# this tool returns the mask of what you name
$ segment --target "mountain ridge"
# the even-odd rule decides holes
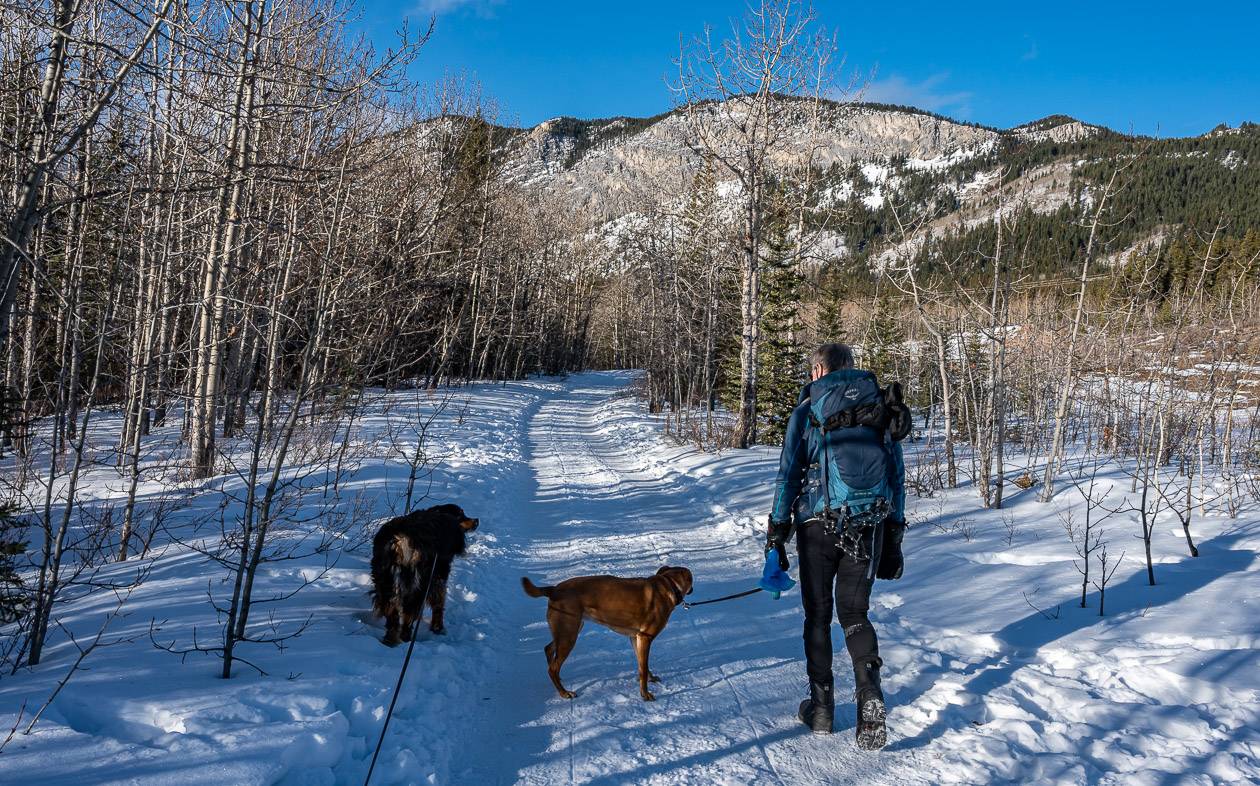
[[[1050,275],[1077,260],[1076,229],[1087,220],[1108,171],[1133,158],[1136,192],[1126,194],[1125,226],[1104,253],[1118,265],[1159,239],[1176,237],[1180,227],[1197,227],[1210,217],[1221,217],[1237,235],[1260,227],[1260,178],[1260,126],[1219,127],[1199,136],[1161,139],[1131,136],[1063,114],[1052,114],[1004,130],[961,122],[932,112],[890,104],[826,102],[817,124],[803,109],[797,119],[789,108],[772,160],[774,168],[791,169],[807,161],[816,169],[817,208],[845,217],[820,223],[818,267],[855,266],[875,273],[908,254],[927,264],[952,237],[989,242],[986,233],[1000,214],[1058,239],[1057,251],[1046,245],[1034,266]],[[646,117],[620,116],[587,120],[561,116],[524,129],[494,125],[499,176],[529,191],[546,195],[573,218],[574,230],[586,238],[601,238],[615,254],[620,242],[653,223],[665,228],[683,211],[703,161],[686,116],[678,109]],[[739,188],[732,174],[718,170],[714,186],[729,215]],[[901,226],[919,226],[906,235]]]
[[[1065,113],[1056,112],[1015,125],[1006,127],[974,121],[964,120],[942,113],[910,105],[871,101],[839,102],[824,98],[827,103],[837,107],[844,106],[927,116],[957,125],[971,126],[1001,133],[1042,125],[1052,121],[1057,125],[1079,123],[1110,133],[1137,139],[1195,139],[1208,137],[1217,133],[1234,131],[1253,123],[1244,120],[1236,127],[1223,122],[1203,133],[1179,136],[1164,136],[1141,134],[1130,134],[1100,123],[1093,123]],[[622,114],[599,117],[585,117],[574,114],[562,114],[547,118],[530,125],[495,124],[496,128],[505,131],[526,133],[543,125],[560,122],[594,125],[605,125],[620,121],[628,121],[634,123],[653,123],[679,111],[679,106],[649,115]]]

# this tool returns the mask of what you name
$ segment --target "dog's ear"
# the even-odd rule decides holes
[[[688,568],[682,567],[670,567],[671,576],[677,583],[680,591],[685,595],[690,595],[693,590],[693,577],[691,572]]]
[[[662,576],[680,593],[685,596],[691,594],[693,588],[693,584],[691,572],[686,567],[677,567],[665,566],[658,570],[656,575]]]
[[[430,508],[429,511],[435,514],[446,516],[460,520],[466,519],[466,517],[461,507],[455,504],[447,503]]]

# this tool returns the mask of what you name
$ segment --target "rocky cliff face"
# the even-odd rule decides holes
[[[1074,184],[1077,170],[1089,161],[1058,147],[1112,133],[1060,114],[1005,130],[962,123],[914,109],[881,105],[827,105],[819,117],[810,118],[803,103],[782,106],[784,137],[771,161],[778,166],[795,168],[808,159],[825,174],[819,182],[823,205],[841,208],[857,222],[888,221],[876,215],[896,204],[898,222],[908,217],[918,228],[896,243],[885,231],[857,237],[848,228],[820,230],[814,238],[817,264],[858,254],[875,270],[936,238],[990,224],[999,211],[1014,215],[1025,209],[1041,215],[1089,207],[1090,190]],[[549,195],[572,218],[572,230],[613,250],[640,227],[669,225],[686,204],[695,174],[704,158],[683,109],[652,117],[587,120],[559,117],[527,129],[498,129],[503,178]],[[740,189],[733,176],[717,167],[716,203],[720,214],[735,221]],[[416,128],[416,150],[425,149],[424,137],[453,133],[449,117]],[[1246,156],[1231,148],[1213,153],[1229,169],[1247,165]],[[737,137],[736,129],[722,130],[719,112],[711,112],[719,139]],[[1218,129],[1200,139],[1230,139],[1234,129]],[[1207,154],[1181,151],[1174,145],[1161,156],[1184,157]]]
[[[592,215],[608,221],[634,210],[646,201],[681,192],[701,161],[685,117],[678,111],[654,118],[583,121],[559,117],[518,133],[509,145],[507,177],[555,192]],[[816,145],[811,139],[809,121],[803,117],[788,124],[786,143],[777,163],[800,164],[811,152],[818,167],[902,158],[913,168],[943,168],[991,149],[1008,132],[960,123],[912,110],[862,105],[850,106],[831,105],[820,119]]]
[[[1098,172],[1123,159],[1145,165],[1144,175],[1136,180],[1149,211],[1129,210],[1130,223],[1114,232],[1118,245],[1106,251],[1114,259],[1165,237],[1203,211],[1229,214],[1242,231],[1255,223],[1245,206],[1253,202],[1252,160],[1260,160],[1260,128],[1248,123],[1237,129],[1222,127],[1200,137],[1168,140],[1127,140],[1103,128],[1058,114],[1005,130],[967,124],[902,106],[828,104],[815,116],[807,103],[784,98],[773,108],[782,133],[771,159],[772,165],[794,170],[807,160],[821,173],[816,181],[819,208],[837,208],[837,213],[815,212],[810,218],[840,218],[813,223],[807,264],[822,266],[848,259],[874,270],[912,258],[920,250],[971,234],[984,235],[998,214],[1041,222],[1039,232],[1067,236],[1094,204]],[[679,224],[704,155],[684,109],[653,117],[594,120],[556,118],[529,129],[498,129],[495,137],[502,155],[502,177],[546,196],[570,219],[571,230],[587,241],[601,242],[617,257],[653,232],[659,237]],[[719,222],[735,224],[742,192],[736,176],[715,166],[715,209]],[[708,129],[721,146],[741,136],[739,106],[695,108],[707,114]],[[1162,173],[1206,185],[1191,193],[1171,196],[1157,183]],[[1048,252],[1032,262],[1048,275],[1061,260]]]

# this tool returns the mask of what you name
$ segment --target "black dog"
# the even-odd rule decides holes
[[[374,588],[372,593],[374,610],[386,619],[385,645],[395,646],[399,641],[411,641],[415,621],[421,618],[426,596],[432,611],[430,630],[437,635],[445,632],[443,621],[447,581],[453,558],[465,553],[465,535],[478,527],[478,520],[468,517],[458,505],[446,504],[412,512],[385,522],[374,537],[371,571]]]

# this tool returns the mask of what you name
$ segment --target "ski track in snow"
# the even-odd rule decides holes
[[[1108,618],[1074,607],[1080,589],[1054,510],[1014,492],[1009,507],[1023,529],[1009,544],[995,513],[978,512],[969,490],[911,502],[911,522],[983,517],[974,542],[920,524],[907,535],[907,577],[875,585],[871,611],[885,663],[891,745],[877,754],[858,751],[853,739],[852,673],[836,626],[837,735],[812,736],[794,717],[805,687],[798,591],[776,601],[761,595],[691,610],[678,608],[651,650],[657,702],[640,700],[630,640],[588,623],[562,673],[576,700],[559,699],[545,672],[546,601],[522,593],[522,574],[543,585],[584,574],[648,575],[664,564],[688,566],[696,578],[694,601],[752,587],[760,570],[763,526],[777,455],[771,448],[711,454],[668,443],[629,392],[633,374],[611,372],[471,388],[467,416],[444,437],[445,459],[426,502],[457,501],[483,522],[451,578],[446,637],[421,632],[373,783],[548,784],[1083,783],[1200,784],[1260,782],[1260,678],[1256,520],[1199,520],[1200,559],[1184,559],[1179,530],[1165,525],[1158,537],[1160,586],[1150,587],[1133,559],[1108,587]],[[404,652],[380,645],[381,625],[367,613],[367,553],[354,553],[278,612],[288,621],[316,613],[315,625],[282,653],[253,647],[247,653],[273,676],[217,680],[215,661],[158,653],[146,640],[95,652],[29,737],[18,736],[0,757],[0,782],[29,784],[362,783]],[[187,638],[193,625],[215,631],[204,588],[220,576],[191,553],[174,551],[161,558],[119,631],[141,634],[156,617],[166,638]],[[41,704],[72,658],[72,646],[58,638],[42,668],[0,680],[0,722],[6,726],[21,700]],[[358,482],[384,516],[400,472],[383,461],[365,467]],[[76,635],[93,631],[107,602],[66,616]],[[284,588],[304,566],[279,565],[262,581],[260,591]]]
[[[468,755],[474,765],[454,778],[467,783],[800,783],[796,760],[809,760],[815,775],[831,781],[860,770],[879,772],[885,763],[862,758],[848,735],[825,740],[806,733],[793,716],[802,680],[800,664],[787,653],[799,647],[799,622],[788,625],[777,644],[781,656],[769,660],[757,645],[769,632],[761,613],[796,611],[789,601],[778,605],[763,598],[694,610],[678,609],[653,648],[653,669],[663,678],[654,703],[641,702],[636,690],[634,657],[628,640],[588,623],[563,671],[566,684],[580,694],[572,702],[557,697],[546,676],[543,646],[551,638],[544,621],[545,600],[529,598],[511,585],[505,618],[527,621],[522,635],[509,628],[503,688],[513,688],[501,698],[515,716],[508,729],[549,729],[546,752],[504,767],[521,738],[485,738],[486,748]],[[544,402],[526,427],[527,453],[535,487],[532,497],[522,494],[521,529],[512,534],[510,584],[522,573],[547,584],[578,574],[646,575],[666,564],[682,564],[694,570],[701,593],[724,593],[756,580],[749,574],[751,537],[730,552],[729,538],[714,532],[714,526],[734,520],[720,499],[724,489],[669,468],[651,449],[652,435],[627,430],[621,409],[623,379],[585,379]],[[908,774],[915,757],[900,757],[897,768]],[[764,487],[768,480],[749,478],[750,485]],[[894,778],[899,782],[919,782],[907,774]],[[771,701],[770,713],[759,708]]]

